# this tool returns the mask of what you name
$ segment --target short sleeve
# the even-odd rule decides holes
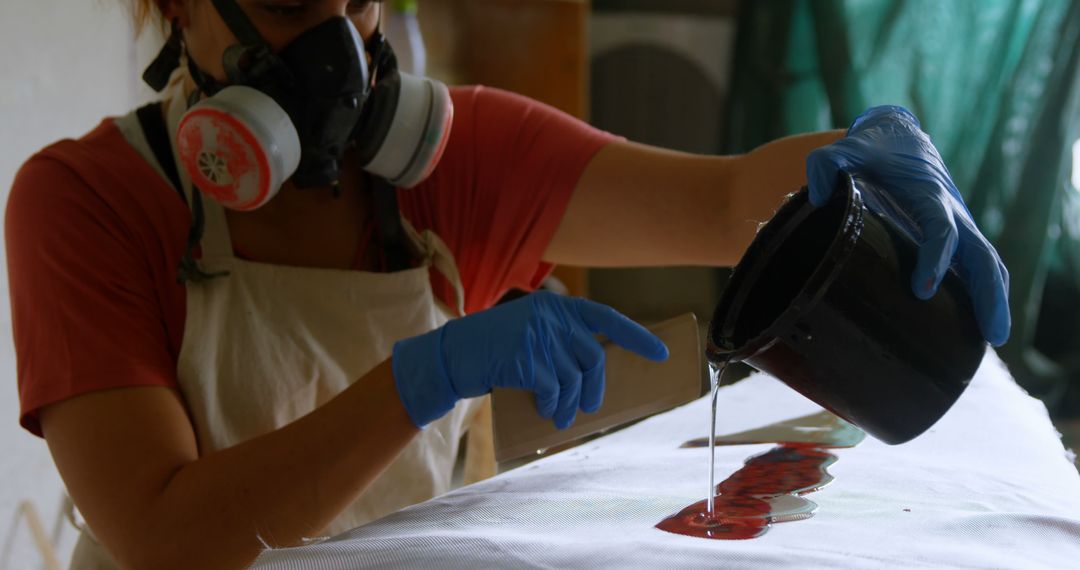
[[[142,250],[136,233],[129,229],[115,211],[74,172],[62,162],[38,156],[26,163],[17,175],[7,203],[5,235],[22,426],[41,436],[38,412],[44,406],[91,391],[130,386],[176,386],[175,369],[162,312],[147,257]]]
[[[404,215],[420,229],[434,229],[454,254],[465,290],[465,307],[468,314],[492,306],[508,289],[534,290],[554,267],[541,259],[560,223],[580,177],[595,154],[615,137],[552,107],[506,91],[482,87],[452,88],[455,113],[451,137],[443,158],[430,179],[416,188],[398,190]],[[446,300],[448,293],[436,284],[436,292]]]

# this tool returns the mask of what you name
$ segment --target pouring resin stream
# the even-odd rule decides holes
[[[772,523],[799,520],[811,517],[817,505],[799,496],[822,488],[833,480],[827,469],[837,458],[823,448],[837,446],[814,442],[785,442],[766,452],[749,458],[741,468],[719,484],[715,485],[715,448],[717,437],[708,437],[709,455],[709,487],[706,499],[692,504],[657,524],[656,528],[673,533],[703,538],[720,539],[746,539],[758,537],[765,533]],[[726,362],[717,365],[710,363],[711,395],[710,434],[715,434],[716,405],[720,381],[726,366]],[[862,438],[848,438],[845,443],[855,445]]]

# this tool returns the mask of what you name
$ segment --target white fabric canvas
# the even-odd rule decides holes
[[[264,552],[253,567],[261,569],[432,568],[575,568],[678,567],[692,568],[843,567],[1075,568],[1080,558],[1080,480],[1042,404],[1021,391],[994,352],[989,352],[970,387],[947,416],[924,435],[906,444],[890,447],[869,437],[854,448],[833,450],[839,460],[828,469],[836,479],[826,488],[806,496],[820,506],[813,519],[776,524],[761,538],[737,541],[709,540],[666,533],[653,527],[663,518],[704,497],[707,489],[707,449],[679,449],[683,442],[706,434],[709,417],[707,397],[618,432],[409,508],[319,544]],[[732,433],[818,411],[819,407],[767,375],[759,374],[720,391],[717,434]],[[768,444],[717,448],[717,480],[737,470],[749,456],[769,450]]]

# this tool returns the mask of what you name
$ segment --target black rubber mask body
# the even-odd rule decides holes
[[[301,161],[293,179],[299,187],[320,186],[337,182],[339,174],[339,161],[343,155],[351,134],[361,115],[362,104],[369,91],[368,71],[361,40],[352,23],[344,17],[335,17],[304,33],[278,54],[292,72],[296,81],[295,87],[284,91],[279,97],[271,94],[287,112],[297,129],[301,143]]]
[[[288,115],[297,131],[301,145],[301,161],[291,179],[299,187],[327,186],[338,182],[341,160],[370,90],[369,74],[362,40],[352,23],[344,17],[333,17],[306,31],[277,53],[273,53],[233,0],[213,0],[219,12],[241,43],[228,48],[222,57],[229,84],[249,86],[269,95]],[[189,56],[189,68],[200,89],[210,95],[224,87],[197,68]]]

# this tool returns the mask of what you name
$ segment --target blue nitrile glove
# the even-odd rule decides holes
[[[856,118],[843,139],[811,152],[806,162],[810,202],[816,206],[826,203],[837,184],[840,171],[861,177],[881,188],[864,192],[865,201],[870,210],[888,215],[903,225],[913,225],[921,235],[921,243],[911,284],[916,297],[927,299],[935,294],[951,263],[970,293],[982,335],[994,346],[1000,346],[1008,339],[1011,323],[1008,301],[1009,274],[994,248],[978,230],[938,152],[914,115],[900,106],[881,106],[868,109]]]
[[[459,399],[480,396],[497,387],[528,390],[535,393],[537,410],[542,417],[554,419],[556,426],[563,429],[572,424],[578,408],[585,412],[594,412],[601,406],[604,388],[604,351],[594,334],[603,334],[620,346],[653,360],[661,361],[667,358],[668,350],[661,340],[641,326],[609,307],[584,299],[539,292],[496,307],[455,320],[431,332],[394,344],[392,366],[398,392],[410,417],[419,428],[447,413]]]

